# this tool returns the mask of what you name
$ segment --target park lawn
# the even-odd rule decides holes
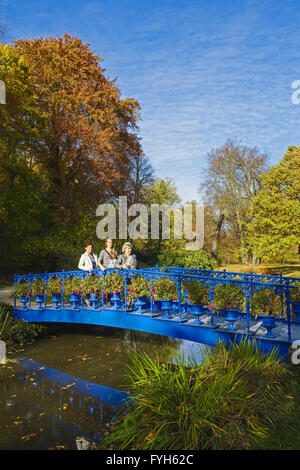
[[[236,264],[228,265],[220,266],[214,270],[221,270],[225,269],[230,272],[235,272],[248,273],[252,271],[256,274],[277,275],[281,273],[285,276],[294,277],[300,277],[300,265],[295,264],[275,265],[259,265],[255,266],[251,265]]]

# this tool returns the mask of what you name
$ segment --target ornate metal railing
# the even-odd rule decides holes
[[[288,332],[288,339],[291,340],[291,321],[290,292],[295,286],[295,282],[300,280],[296,278],[285,277],[281,275],[277,276],[263,275],[251,273],[233,273],[225,271],[212,271],[200,269],[194,269],[175,267],[161,267],[157,266],[153,268],[135,270],[108,268],[104,271],[97,269],[92,272],[80,270],[72,271],[64,271],[59,272],[21,275],[14,275],[14,307],[16,307],[17,298],[16,295],[16,286],[22,281],[28,282],[29,288],[28,304],[30,309],[32,299],[31,290],[31,286],[35,279],[39,279],[45,283],[45,289],[42,302],[46,309],[48,299],[47,284],[50,279],[56,278],[62,281],[62,289],[61,306],[65,309],[65,293],[64,284],[67,279],[72,278],[77,278],[84,279],[91,275],[97,276],[102,284],[102,295],[99,301],[102,308],[104,308],[104,301],[103,286],[106,276],[114,272],[118,272],[124,279],[124,297],[123,308],[127,312],[127,296],[129,283],[131,278],[137,276],[141,276],[149,281],[149,288],[150,310],[152,316],[154,303],[151,296],[153,282],[163,277],[165,277],[177,284],[178,299],[176,307],[179,321],[182,321],[182,315],[186,313],[186,298],[182,296],[182,284],[186,281],[197,280],[208,289],[208,295],[209,301],[208,308],[208,312],[210,316],[210,325],[214,328],[216,313],[213,306],[215,289],[220,285],[230,285],[239,287],[244,296],[244,311],[240,313],[245,316],[247,333],[249,332],[251,319],[253,314],[253,296],[257,291],[267,288],[274,292],[280,297],[281,303],[281,320],[287,322]],[[84,298],[81,293],[80,300],[80,304],[81,308],[85,308]]]

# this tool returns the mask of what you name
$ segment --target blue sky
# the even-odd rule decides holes
[[[60,0],[0,0],[0,13],[9,27],[8,42],[14,39],[61,35],[65,32],[79,37],[104,59],[103,65],[109,78],[116,78],[123,95],[136,98],[141,104],[140,136],[145,154],[149,157],[158,177],[170,177],[174,182],[183,201],[194,199],[200,201],[198,190],[200,182],[204,175],[208,151],[220,146],[229,138],[238,140],[247,145],[268,153],[271,165],[278,163],[289,145],[300,145],[300,106],[292,103],[292,82],[300,79],[300,0],[138,0]]]

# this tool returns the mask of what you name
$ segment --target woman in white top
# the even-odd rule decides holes
[[[85,247],[85,253],[81,256],[78,267],[83,270],[87,270],[91,272],[92,272],[92,270],[97,268],[97,257],[98,256],[93,253],[93,246],[91,243],[87,243]]]

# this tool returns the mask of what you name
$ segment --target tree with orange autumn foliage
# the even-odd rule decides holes
[[[128,195],[129,203],[139,200],[145,188],[153,179],[153,171],[148,158],[144,155],[137,135],[140,106],[135,99],[122,97],[116,81],[107,79],[101,66],[102,59],[78,38],[66,34],[62,37],[19,40],[12,46],[0,44],[0,78],[6,85],[6,104],[0,106],[0,246],[2,254],[0,262],[0,272],[5,273],[51,270],[58,270],[64,268],[75,269],[85,240],[96,239],[96,207],[103,202],[115,202],[120,195]]]
[[[88,44],[83,44],[79,38],[66,34],[62,37],[29,39],[15,41],[15,50],[23,59],[31,74],[31,86],[36,98],[36,109],[44,118],[44,127],[36,139],[32,139],[30,146],[35,166],[47,182],[48,199],[53,223],[56,227],[73,225],[76,217],[86,214],[95,214],[96,205],[113,198],[115,189],[131,173],[132,159],[141,158],[142,150],[136,134],[140,107],[138,102],[131,98],[122,99],[115,81],[105,77],[100,57],[90,50]]]

